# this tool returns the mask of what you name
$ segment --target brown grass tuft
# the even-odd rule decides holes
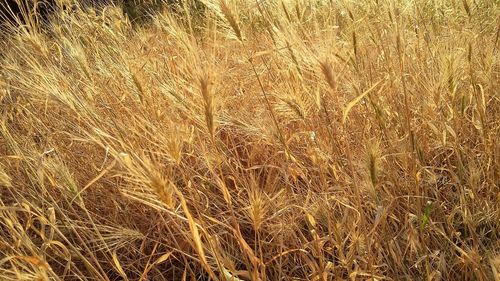
[[[51,25],[39,26],[34,22],[22,27],[10,26],[0,32],[0,242],[0,280],[126,280],[499,280],[500,118],[500,59],[498,48],[500,10],[496,1],[303,1],[187,0],[152,14],[152,20],[132,25],[118,7],[57,12]]]

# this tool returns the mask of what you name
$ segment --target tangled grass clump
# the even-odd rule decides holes
[[[176,3],[175,11],[159,10],[149,13],[150,22],[133,26],[118,6],[109,6],[96,13],[90,9],[59,13],[45,29],[11,26],[1,40],[0,64],[0,280],[416,280],[498,280],[500,276],[500,188],[500,107],[498,91],[500,87],[500,9],[496,1],[278,1],[204,0],[197,3],[187,0]]]

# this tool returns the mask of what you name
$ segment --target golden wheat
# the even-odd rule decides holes
[[[150,13],[148,21],[134,21],[113,5],[102,10],[83,8],[55,13],[51,24],[40,25],[32,20],[25,27],[6,26],[0,36],[0,208],[0,280],[472,280],[500,280],[500,189],[500,107],[499,4],[494,1],[306,1],[186,0]]]

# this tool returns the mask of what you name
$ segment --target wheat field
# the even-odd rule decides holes
[[[47,25],[30,18],[25,25],[12,25],[2,28],[0,62],[0,280],[454,280],[500,280],[500,53],[500,2],[492,0],[275,0],[184,0],[151,11],[140,19],[131,19],[117,6],[56,11]]]

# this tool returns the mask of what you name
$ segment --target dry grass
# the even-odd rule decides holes
[[[175,13],[159,12],[147,26],[133,26],[112,6],[99,13],[80,11],[59,15],[47,29],[19,29],[2,38],[0,69],[0,275],[2,280],[455,280],[500,280],[500,188],[500,103],[499,99],[500,79],[500,9],[497,1],[409,1],[273,1],[205,0],[205,11],[193,11],[188,0]]]

